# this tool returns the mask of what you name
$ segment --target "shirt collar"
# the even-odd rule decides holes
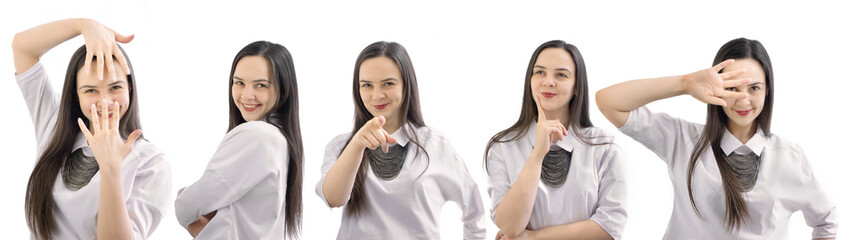
[[[573,131],[573,127],[569,126],[566,127],[567,133],[566,131],[567,136],[565,136],[563,140],[559,140],[553,144],[567,151],[572,152],[576,142],[576,137]],[[536,134],[536,128],[537,122],[534,120],[528,129],[528,131],[525,135],[531,143],[531,146],[535,146]]]
[[[74,146],[73,144],[72,152],[82,148],[83,150],[84,155],[89,156],[93,156],[93,153],[88,145],[84,135],[82,132],[79,132],[76,137],[74,141]]]
[[[756,133],[746,142],[748,143],[743,144],[730,132],[725,127],[725,131],[722,138],[721,143],[721,148],[725,155],[730,155],[734,151],[741,154],[752,152],[759,156],[762,152],[765,146],[765,137],[760,128],[757,128]]]
[[[409,131],[414,131],[414,129],[410,126],[408,122],[407,122],[399,128],[395,132],[390,135],[397,140],[397,144],[402,145],[400,146],[405,147],[409,140],[403,133],[402,129],[406,128],[408,132]]]

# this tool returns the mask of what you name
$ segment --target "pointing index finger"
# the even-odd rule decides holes
[[[535,96],[535,102],[537,107],[538,117],[537,122],[539,122],[546,121],[547,119],[542,106],[540,102],[540,98],[539,96]]]

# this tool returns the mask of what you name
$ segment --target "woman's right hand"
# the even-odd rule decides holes
[[[552,144],[563,139],[564,136],[567,136],[567,131],[559,119],[549,120],[546,116],[545,111],[540,102],[540,97],[536,95],[535,100],[537,108],[538,116],[536,128],[536,138],[534,150],[537,154],[543,155],[547,154]]]
[[[397,143],[397,140],[384,130],[383,126],[385,123],[385,117],[381,116],[378,116],[365,123],[356,133],[352,141],[353,141],[360,146],[373,150],[378,147],[382,147],[383,152],[388,152],[388,144],[393,144]]]
[[[684,75],[682,82],[687,94],[692,96],[702,102],[715,105],[726,106],[727,102],[721,98],[734,98],[739,99],[746,98],[748,95],[744,93],[724,90],[727,88],[741,86],[751,82],[751,78],[739,79],[732,79],[746,72],[746,69],[739,69],[731,72],[719,73],[719,71],[733,63],[735,59],[728,59],[710,68]]]
[[[129,43],[134,37],[134,35],[124,36],[94,20],[86,19],[80,22],[79,29],[84,39],[87,53],[84,68],[87,74],[91,69],[91,64],[95,56],[99,61],[96,62],[97,74],[100,80],[104,80],[104,67],[112,74],[110,77],[113,82],[116,78],[112,55],[116,59],[126,74],[130,74],[130,70],[122,51],[118,47],[117,43]]]

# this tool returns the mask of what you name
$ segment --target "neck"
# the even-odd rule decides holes
[[[545,112],[546,116],[549,116],[548,119],[559,119],[560,123],[567,129],[569,128],[570,120],[569,110],[567,107],[557,111],[550,111],[546,110]]]
[[[754,122],[746,126],[741,126],[736,124],[730,121],[727,126],[728,129],[733,136],[739,140],[742,144],[746,144],[748,140],[750,140],[756,132],[756,128],[754,126]]]
[[[386,121],[384,125],[383,124],[383,129],[390,134],[392,134],[396,131],[402,126],[397,118],[393,118],[391,119],[386,119]]]

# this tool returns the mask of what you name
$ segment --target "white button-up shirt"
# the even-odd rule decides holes
[[[152,144],[145,140],[135,141],[133,149],[122,161],[121,169],[123,180],[124,197],[135,239],[147,239],[153,232],[161,221],[162,217],[169,207],[171,184],[170,168],[163,154]],[[76,191],[65,188],[61,170],[53,186],[53,198],[55,205],[53,216],[58,230],[52,235],[53,239],[95,239],[97,234],[97,216],[99,204],[99,195],[101,179],[99,170],[87,185]],[[56,125],[60,104],[60,94],[54,91],[49,81],[45,70],[39,62],[25,72],[16,76],[18,84],[24,97],[34,125],[37,144],[37,156],[41,156],[48,145]],[[83,134],[79,132],[75,138],[72,152],[81,149],[84,155],[92,157],[93,153],[89,147]],[[75,122],[72,127],[77,127]]]
[[[552,226],[563,225],[586,220],[594,221],[615,239],[620,239],[627,219],[626,206],[626,187],[620,147],[613,143],[593,146],[579,141],[573,131],[573,127],[568,127],[566,139],[557,141],[552,148],[561,148],[572,153],[571,162],[565,183],[559,187],[550,187],[540,181],[527,229],[536,230]],[[488,191],[492,201],[491,216],[493,220],[498,205],[517,180],[535,145],[536,133],[536,122],[534,121],[524,136],[513,141],[493,144],[488,154],[489,187]],[[612,142],[612,135],[599,128],[593,127],[580,130],[591,143]],[[512,139],[518,133],[509,133],[503,139]]]
[[[835,207],[819,186],[814,177],[807,158],[799,146],[775,135],[765,136],[760,129],[745,145],[726,131],[720,145],[725,154],[735,151],[739,153],[753,152],[762,158],[756,184],[749,192],[743,194],[750,212],[750,223],[742,225],[738,232],[730,232],[726,230],[724,221],[725,199],[721,178],[713,151],[708,149],[700,156],[693,175],[692,184],[694,200],[704,219],[699,218],[690,204],[687,187],[687,170],[690,158],[704,126],[669,116],[668,114],[651,112],[646,106],[630,111],[629,120],[619,129],[625,134],[640,142],[659,156],[667,164],[674,191],[674,206],[664,239],[788,239],[787,226],[791,214],[799,210],[804,214],[807,224],[813,228],[812,238],[835,237],[838,226]]]
[[[250,121],[239,125],[227,133],[209,162],[204,173],[198,181],[180,190],[175,203],[175,210],[179,223],[184,227],[198,220],[198,217],[217,210],[217,214],[198,235],[195,239],[283,239],[285,232],[285,199],[289,158],[287,141],[278,128],[264,121]]]
[[[419,151],[416,145],[409,142],[400,129],[392,134],[399,144],[408,148],[407,157],[399,174],[394,180],[386,181],[375,176],[369,166],[366,177],[365,184],[368,211],[358,217],[349,217],[344,213],[337,239],[439,239],[439,215],[444,204],[448,201],[456,202],[462,211],[462,220],[464,224],[464,239],[484,239],[486,234],[484,214],[485,212],[478,186],[468,173],[465,164],[442,134],[429,127],[415,128],[406,123],[403,127],[415,132],[418,136],[420,143],[429,155],[429,166],[426,154],[422,151],[415,155]],[[323,182],[328,172],[344,149],[345,144],[351,133],[336,136],[326,147],[321,178],[316,187],[316,193],[326,202],[323,192]]]

